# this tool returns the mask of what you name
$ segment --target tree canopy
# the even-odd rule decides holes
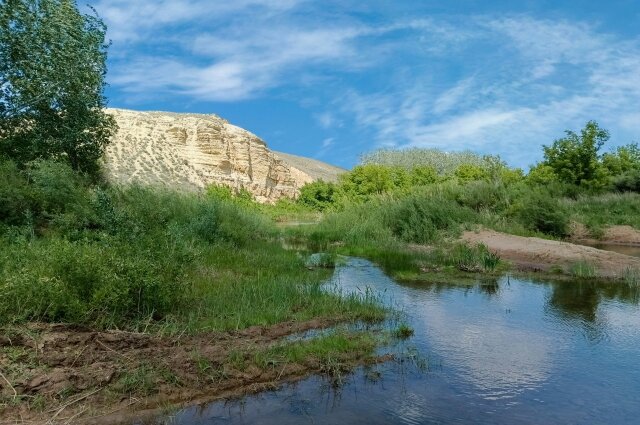
[[[39,159],[55,159],[68,161],[74,169],[91,173],[98,172],[100,159],[115,127],[115,120],[104,112],[106,101],[104,95],[107,49],[109,45],[105,42],[106,26],[97,15],[81,14],[74,0],[2,0],[0,4],[0,154],[22,164]]]
[[[543,146],[544,152],[544,158],[543,165],[550,167],[558,178],[563,182],[578,185],[594,185],[603,184],[606,177],[600,159],[599,151],[609,138],[609,132],[603,129],[594,121],[589,121],[579,134],[572,131],[566,131],[566,137],[557,140],[550,146]]]

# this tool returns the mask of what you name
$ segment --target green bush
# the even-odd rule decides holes
[[[467,209],[458,205],[455,201],[441,197],[412,195],[402,199],[390,207],[386,217],[386,223],[390,228],[394,235],[407,242],[420,243],[429,243],[435,240],[437,236],[445,232],[456,232],[459,228],[461,223],[472,221],[472,213]]]
[[[23,173],[6,163],[1,170],[0,193],[12,200],[18,199],[9,189],[25,194],[27,206],[36,209],[41,226],[47,231],[28,239],[11,236],[21,234],[6,227],[4,239],[0,233],[0,294],[0,322],[38,320],[97,324],[103,326],[118,326],[149,317],[158,319],[180,311],[191,298],[193,288],[187,276],[198,258],[218,246],[233,250],[269,239],[273,234],[273,226],[253,209],[245,208],[231,201],[216,200],[210,197],[135,187],[125,189],[89,187],[65,165],[47,162],[35,164]],[[15,216],[17,206],[7,210]]]
[[[486,209],[494,211],[501,211],[507,208],[508,204],[507,193],[505,189],[501,184],[485,181],[474,181],[464,186],[459,188],[456,194],[456,199],[460,205],[471,208],[476,211],[481,211]]]
[[[73,171],[69,165],[63,162],[47,161],[42,160],[29,163],[24,170],[20,170],[13,162],[5,161],[0,163],[0,223],[10,226],[34,226],[39,230],[60,227],[68,231],[84,227],[93,221],[91,202],[93,195],[89,189],[85,179]]]
[[[640,170],[636,170],[634,169],[619,175],[612,178],[612,185],[615,190],[622,192],[633,192],[640,193]]]
[[[558,237],[564,237],[568,235],[569,214],[560,202],[556,199],[546,194],[538,192],[531,192],[514,207],[516,217],[523,225],[531,230],[536,231]]]
[[[18,225],[23,224],[29,219],[29,215],[33,213],[34,195],[31,187],[29,186],[25,177],[19,170],[15,163],[8,161],[0,161],[0,223],[7,225]]]
[[[455,170],[454,175],[461,183],[466,183],[474,181],[484,180],[488,180],[490,177],[489,171],[485,168],[481,166],[472,164],[462,164]]]
[[[335,204],[337,188],[334,183],[319,180],[314,182],[305,184],[300,190],[300,194],[297,202],[318,211],[323,211],[329,208]]]

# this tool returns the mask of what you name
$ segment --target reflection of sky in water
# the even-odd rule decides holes
[[[474,288],[455,288],[443,293],[407,287],[402,291],[389,292],[392,281],[376,269],[371,270],[364,263],[357,267],[340,269],[335,278],[347,291],[356,288],[362,292],[366,286],[376,291],[384,291],[384,297],[393,304],[401,305],[408,314],[412,325],[416,329],[415,343],[421,348],[437,352],[439,357],[444,359],[445,367],[452,369],[459,379],[473,385],[469,391],[488,399],[511,397],[524,390],[534,388],[544,382],[553,367],[553,358],[563,347],[553,343],[538,322],[544,318],[539,310],[533,323],[531,311],[532,297],[538,297],[534,304],[538,305],[544,301],[544,294],[535,288],[532,292],[522,288],[514,290],[502,282],[500,293],[490,296]]]
[[[172,423],[189,425],[219,423],[312,424],[432,424],[453,423],[494,424],[636,424],[640,413],[640,310],[638,304],[638,289],[571,282],[554,284],[502,279],[496,285],[396,284],[368,261],[354,259],[336,272],[332,283],[346,292],[367,292],[367,287],[389,304],[401,309],[416,333],[407,344],[427,356],[432,367],[428,373],[421,373],[411,364],[392,362],[376,366],[382,375],[378,382],[368,381],[366,370],[360,369],[338,393],[330,391],[320,378],[315,377],[273,393],[266,393],[228,404],[214,403],[199,409],[188,409],[178,414]]]

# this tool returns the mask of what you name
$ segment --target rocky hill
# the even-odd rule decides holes
[[[272,202],[282,197],[296,197],[301,186],[316,179],[335,180],[342,169],[310,159],[272,152],[260,138],[245,130],[235,126],[215,115],[170,113],[166,112],[144,112],[116,109],[108,109],[109,113],[115,116],[119,129],[108,149],[105,158],[106,169],[111,179],[124,184],[135,183],[161,185],[186,190],[198,190],[214,183],[228,186],[236,190],[243,188],[251,192],[259,202]]]

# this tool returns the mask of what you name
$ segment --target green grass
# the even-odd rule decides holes
[[[572,263],[569,268],[569,272],[572,276],[583,279],[589,279],[595,277],[597,271],[595,266],[591,263],[585,260]]]
[[[408,325],[404,323],[402,323],[398,325],[398,327],[394,330],[393,334],[396,338],[401,339],[407,339],[414,335],[414,330]]]
[[[292,320],[301,321],[320,317],[342,320],[380,320],[385,313],[374,300],[331,293],[321,285],[330,275],[329,270],[307,270],[302,257],[282,247],[278,229],[259,207],[206,195],[185,194],[157,189],[136,187],[122,189],[89,185],[61,165],[38,167],[39,178],[32,182],[14,168],[0,169],[12,179],[0,174],[0,196],[23,199],[14,208],[25,208],[28,214],[20,214],[9,208],[0,219],[0,325],[17,324],[32,321],[77,323],[103,328],[120,328],[166,332],[242,329],[254,325],[269,325]]]
[[[629,225],[640,230],[640,194],[630,193],[619,194],[615,193],[610,193],[606,194],[593,196],[582,196],[575,200],[563,200],[566,207],[571,213],[574,220],[587,226],[594,236],[600,236],[605,228],[614,225]]]
[[[375,338],[371,335],[366,333],[352,333],[336,332],[331,334],[307,340],[281,344],[258,352],[253,355],[251,360],[261,368],[276,367],[289,363],[295,363],[302,364],[310,360],[317,362],[324,371],[330,374],[339,373],[348,367],[348,362],[359,358],[372,356],[377,343]]]

